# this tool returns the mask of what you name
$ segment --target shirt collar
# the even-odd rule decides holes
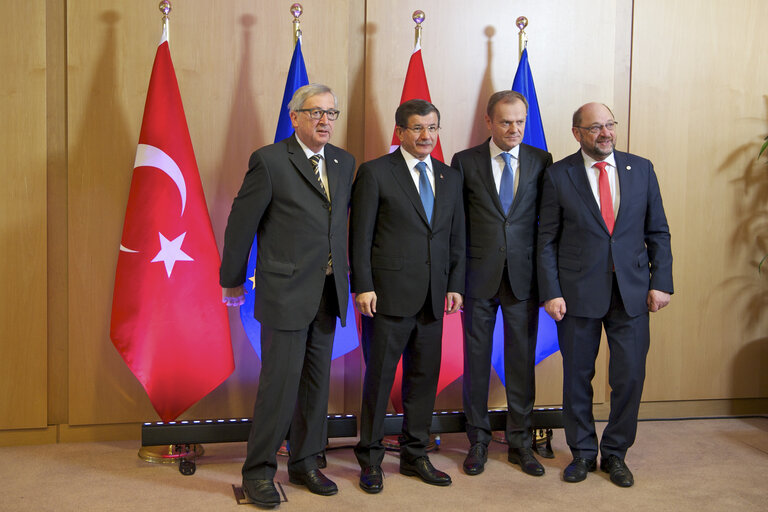
[[[595,163],[600,161],[596,160],[589,156],[582,150],[581,153],[584,161],[585,169],[589,169],[593,167]],[[602,160],[607,163],[615,169],[616,168],[615,155],[613,151],[609,156]]]
[[[490,152],[491,158],[493,159],[499,156],[504,151],[498,147],[495,143],[491,137],[489,142]],[[519,144],[510,150],[507,152],[516,159],[520,159],[519,158],[520,145]]]
[[[324,151],[324,145],[320,151],[316,153],[306,146],[296,134],[295,137],[303,151],[308,159],[314,155],[317,154],[321,156],[323,160],[325,160]]]
[[[407,167],[412,172],[418,162],[422,161],[417,158],[412,155],[401,146],[400,148],[401,153],[405,160]],[[428,171],[431,173],[433,172],[433,167],[430,154],[423,160],[426,163]]]

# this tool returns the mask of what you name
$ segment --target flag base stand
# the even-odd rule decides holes
[[[150,446],[142,446],[138,452],[138,457],[149,463],[158,464],[171,464],[178,463],[180,472],[185,475],[193,475],[196,469],[196,459],[204,454],[204,449],[202,444],[190,443],[185,444],[177,444]]]

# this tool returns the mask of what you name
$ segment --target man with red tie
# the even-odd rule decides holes
[[[588,103],[574,113],[572,131],[581,148],[578,152],[554,164],[544,175],[538,239],[538,269],[539,293],[548,314],[556,320],[564,370],[563,393],[563,411],[566,439],[574,458],[562,474],[566,482],[581,482],[596,466],[598,443],[592,412],[592,379],[601,336],[601,328],[605,328],[609,349],[610,417],[599,444],[601,470],[610,474],[611,481],[622,488],[634,485],[633,475],[623,460],[636,435],[638,414],[645,373],[645,363],[649,345],[649,312],[655,312],[667,305],[673,292],[670,235],[656,175],[651,162],[644,158],[615,150],[617,124],[610,109],[603,104]]]

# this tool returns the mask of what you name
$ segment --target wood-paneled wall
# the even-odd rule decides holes
[[[337,92],[343,114],[333,138],[361,161],[387,152],[414,36],[411,12],[424,9],[422,48],[432,98],[442,114],[441,140],[445,157],[487,138],[482,116],[489,94],[511,86],[517,63],[517,16],[528,16],[529,54],[550,150],[558,160],[579,148],[569,131],[572,110],[589,100],[611,104],[621,127],[619,145],[655,161],[672,230],[676,288],[671,307],[652,317],[652,341],[645,398],[646,402],[768,397],[767,357],[766,278],[757,275],[756,263],[768,249],[765,219],[768,190],[765,163],[754,162],[758,146],[768,129],[766,38],[759,24],[768,14],[768,5],[758,0],[705,1],[692,10],[676,2],[616,0],[476,2],[470,6],[461,0],[325,0],[304,4],[303,49],[310,80],[327,83]],[[109,318],[117,253],[148,80],[161,28],[157,1],[48,0],[0,7],[8,28],[0,37],[0,103],[2,110],[0,220],[4,256],[0,274],[0,384],[0,444],[24,442],[17,429],[31,429],[30,439],[50,441],[53,428],[61,440],[85,440],[88,425],[102,426],[95,436],[119,436],[136,430],[119,426],[157,418],[145,394],[109,341]],[[171,14],[170,46],[215,233],[220,245],[228,212],[252,150],[272,141],[293,43],[289,1],[239,0],[225,2],[177,1]],[[233,310],[230,317],[237,368],[229,380],[184,414],[184,418],[248,416],[255,396],[259,366]],[[330,412],[358,412],[362,358],[357,350],[333,363]],[[560,403],[561,361],[556,353],[537,367],[537,405]],[[595,402],[607,401],[606,352],[601,351],[595,383]],[[461,408],[459,380],[437,398],[440,409]],[[492,405],[503,406],[501,385],[492,381]]]

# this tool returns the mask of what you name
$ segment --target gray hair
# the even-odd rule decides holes
[[[326,85],[316,83],[312,83],[301,87],[297,89],[288,105],[289,111],[295,112],[302,108],[305,102],[310,98],[317,95],[329,93],[333,96],[334,102],[334,108],[338,108],[338,102],[337,97],[333,91]]]
[[[494,93],[489,99],[487,109],[487,114],[489,118],[493,118],[493,112],[496,105],[500,103],[512,103],[519,101],[523,103],[527,114],[529,106],[528,102],[524,95],[516,91],[510,90],[505,90]]]

